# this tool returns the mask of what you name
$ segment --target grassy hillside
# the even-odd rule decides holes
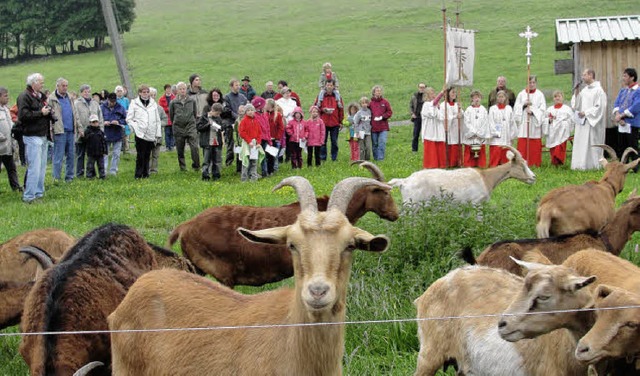
[[[206,88],[216,85],[226,89],[229,78],[249,75],[257,92],[263,90],[265,81],[284,79],[301,95],[304,104],[310,104],[317,92],[317,79],[323,62],[331,61],[341,80],[341,91],[348,102],[368,93],[374,84],[383,84],[386,95],[396,109],[397,119],[406,118],[408,98],[420,80],[441,88],[443,59],[441,1],[417,0],[304,2],[288,0],[273,3],[251,0],[228,2],[149,0],[138,0],[137,19],[130,33],[125,34],[125,49],[135,82],[159,86],[187,79],[192,72],[201,73]],[[475,87],[486,93],[494,85],[496,76],[505,74],[512,88],[521,89],[526,79],[525,41],[517,35],[528,25],[540,34],[533,42],[532,71],[540,75],[540,88],[570,90],[570,76],[553,76],[553,60],[567,55],[555,52],[555,18],[629,14],[634,12],[635,1],[625,0],[607,2],[566,0],[527,2],[499,2],[479,0],[462,3],[460,18],[466,28],[478,30],[476,45]],[[85,55],[48,59],[1,68],[2,85],[8,85],[15,95],[23,88],[25,76],[30,72],[39,71],[46,75],[48,87],[53,87],[56,77],[65,76],[73,89],[88,81],[96,90],[104,88],[112,90],[119,80],[111,50]],[[455,24],[455,3],[448,1],[448,16]]]
[[[308,105],[316,93],[316,82],[322,63],[330,60],[340,76],[342,94],[348,102],[368,93],[373,84],[382,84],[399,120],[407,117],[408,99],[420,79],[433,86],[442,86],[441,2],[412,0],[303,2],[290,0],[268,3],[251,0],[233,2],[138,0],[138,17],[131,32],[125,36],[126,53],[136,82],[156,85],[184,80],[193,72],[201,73],[206,88],[217,85],[225,88],[230,77],[251,76],[258,92],[267,80],[287,79]],[[542,168],[533,169],[539,179],[533,187],[509,180],[497,187],[491,201],[479,209],[438,205],[415,214],[405,213],[397,223],[385,222],[369,213],[357,225],[375,234],[388,234],[392,247],[382,255],[358,253],[355,258],[348,301],[348,321],[408,319],[416,316],[412,303],[432,282],[460,264],[455,252],[467,245],[478,251],[496,240],[534,236],[536,203],[549,189],[600,178],[601,172],[574,172],[566,168],[551,168],[546,160]],[[179,172],[175,152],[161,154],[160,173],[145,181],[133,181],[134,155],[123,156],[120,176],[103,181],[77,180],[70,184],[53,185],[48,167],[46,198],[41,204],[26,206],[9,190],[4,173],[0,174],[0,201],[6,221],[0,229],[0,242],[35,228],[58,227],[78,237],[95,227],[110,221],[132,225],[150,241],[164,244],[172,228],[209,207],[222,204],[279,205],[296,200],[291,189],[269,192],[279,180],[294,173],[286,164],[275,177],[244,185],[230,168],[223,171],[223,179],[215,183],[201,182],[198,172]],[[467,28],[477,29],[476,87],[486,93],[495,83],[495,76],[505,74],[512,88],[520,88],[526,77],[523,40],[516,35],[528,25],[541,34],[533,43],[533,72],[540,74],[540,87],[569,90],[569,76],[553,76],[553,60],[564,56],[555,52],[554,18],[628,14],[637,8],[635,1],[594,2],[561,0],[524,3],[481,0],[464,2],[461,17]],[[415,323],[352,324],[347,327],[344,367],[346,375],[409,375],[414,371],[418,348]],[[1,85],[8,85],[15,98],[29,72],[44,72],[50,89],[59,75],[69,78],[72,89],[87,81],[96,89],[113,88],[119,81],[110,50],[83,55],[49,59],[0,68]],[[387,159],[380,164],[388,179],[407,176],[421,167],[421,154],[410,152],[411,127],[394,127],[390,133]],[[348,146],[342,134],[339,160],[316,169],[296,170],[312,182],[317,194],[329,194],[335,182],[352,175],[366,176],[365,172],[348,166]],[[17,351],[19,337],[0,337],[0,375],[28,375],[28,369]],[[618,202],[640,183],[640,176],[631,173]],[[635,236],[622,254],[637,263],[640,258],[632,249],[640,238]],[[243,292],[255,292],[262,289],[240,288]],[[17,326],[1,333],[18,333]]]

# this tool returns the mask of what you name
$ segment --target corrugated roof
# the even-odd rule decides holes
[[[640,15],[630,15],[628,16],[619,16],[588,18],[560,19],[556,19],[556,50],[566,49],[574,43],[608,41],[636,40],[640,39]]]

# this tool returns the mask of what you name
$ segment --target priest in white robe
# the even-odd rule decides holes
[[[599,81],[595,81],[595,72],[591,69],[585,69],[582,74],[582,80],[585,86],[576,94],[572,97],[571,106],[576,111],[576,122],[574,136],[571,166],[571,169],[578,170],[591,170],[600,168],[599,160],[603,157],[603,152],[601,148],[593,147],[593,145],[604,144],[605,138],[607,97]]]
[[[530,166],[541,166],[542,157],[541,159],[542,145],[541,141],[542,135],[542,131],[541,127],[547,107],[544,95],[540,90],[537,90],[537,78],[534,74],[529,77],[528,94],[527,89],[523,90],[518,94],[514,108],[514,117],[518,127],[518,144],[517,149]]]

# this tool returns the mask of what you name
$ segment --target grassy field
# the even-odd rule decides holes
[[[277,3],[246,1],[227,2],[138,0],[138,19],[125,39],[127,55],[136,82],[156,85],[184,80],[194,71],[202,74],[205,87],[217,85],[225,88],[230,77],[251,76],[258,93],[266,80],[287,79],[308,105],[316,93],[316,81],[322,62],[331,61],[341,78],[341,91],[348,102],[368,93],[373,84],[382,84],[395,112],[394,120],[407,119],[407,102],[419,79],[441,87],[442,73],[441,1],[404,1],[300,2],[288,0]],[[404,319],[416,316],[412,302],[436,279],[460,264],[455,252],[467,245],[478,251],[496,240],[534,236],[535,208],[542,195],[554,187],[599,178],[602,172],[575,172],[565,168],[551,168],[546,160],[542,168],[534,169],[539,179],[533,187],[509,180],[497,188],[491,201],[481,207],[481,217],[473,208],[437,205],[389,224],[369,213],[357,225],[371,232],[387,234],[391,240],[391,250],[379,256],[360,252],[355,258],[348,301],[349,321]],[[295,201],[293,190],[285,189],[271,194],[270,189],[282,178],[293,174],[288,164],[275,177],[244,185],[230,169],[224,169],[222,181],[203,183],[196,172],[179,172],[175,152],[161,154],[160,173],[145,181],[133,180],[134,155],[124,156],[120,176],[103,181],[76,180],[70,184],[53,185],[49,172],[45,201],[36,205],[24,205],[5,183],[0,183],[0,200],[6,220],[0,231],[2,241],[28,230],[56,226],[77,237],[106,222],[123,223],[137,228],[149,241],[164,244],[172,228],[211,206],[230,204],[270,206]],[[569,90],[570,76],[553,76],[553,60],[564,56],[554,51],[554,18],[628,14],[634,9],[635,1],[596,2],[567,0],[531,2],[526,10],[521,2],[495,2],[480,0],[463,4],[461,17],[467,28],[477,29],[476,87],[486,93],[494,84],[496,75],[505,74],[515,89],[525,80],[524,41],[516,35],[528,25],[541,34],[534,42],[533,70],[540,75],[541,88]],[[346,375],[408,375],[414,371],[418,347],[415,323],[348,325],[344,366]],[[44,72],[50,89],[58,76],[66,76],[74,88],[87,81],[96,89],[112,88],[119,82],[110,50],[83,55],[44,60],[0,68],[1,85],[7,85],[15,98],[29,72]],[[387,159],[379,164],[389,179],[406,176],[421,168],[421,154],[410,153],[410,127],[394,127],[391,131]],[[348,165],[348,146],[342,135],[339,161],[312,170],[305,168],[296,172],[311,180],[318,194],[328,194],[335,183],[348,176],[368,174]],[[0,337],[0,375],[25,375],[29,372],[17,351],[19,337]],[[631,173],[619,202],[640,182],[639,176]],[[638,263],[640,258],[631,250],[639,238],[634,237],[622,255]],[[247,293],[261,289],[240,288]],[[3,333],[18,332],[14,326]]]

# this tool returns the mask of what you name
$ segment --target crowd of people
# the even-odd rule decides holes
[[[179,169],[186,171],[185,151],[188,144],[192,169],[200,172],[203,180],[219,180],[223,166],[233,166],[243,182],[275,174],[283,162],[290,162],[293,169],[302,168],[305,152],[307,167],[318,166],[327,159],[338,160],[340,130],[346,126],[351,160],[384,160],[392,108],[379,84],[372,87],[371,95],[345,105],[339,91],[339,80],[330,63],[324,63],[318,82],[318,94],[306,113],[300,99],[284,80],[267,82],[264,91],[258,95],[249,76],[230,80],[227,94],[217,87],[204,91],[200,75],[192,74],[187,81],[164,85],[162,95],[147,85],[140,85],[134,98],[129,100],[126,87],[118,85],[111,94],[106,89],[95,93],[87,83],[80,86],[77,94],[70,92],[68,80],[59,77],[52,92],[44,91],[44,77],[38,73],[27,76],[25,91],[19,94],[15,105],[9,106],[9,90],[0,86],[0,160],[5,167],[11,189],[22,192],[23,201],[29,203],[43,197],[47,160],[52,159],[52,173],[55,184],[81,177],[105,179],[108,175],[117,175],[121,154],[129,150],[129,139],[133,136],[136,154],[135,179],[143,179],[158,171],[158,157],[161,150],[176,150]],[[506,77],[500,76],[488,96],[487,108],[483,105],[480,91],[471,91],[469,107],[462,109],[458,101],[459,89],[445,87],[439,92],[421,82],[409,103],[413,127],[412,151],[417,152],[421,139],[424,147],[423,168],[490,167],[507,162],[506,147],[514,144],[531,166],[541,166],[543,137],[550,152],[552,165],[562,165],[566,162],[567,141],[573,140],[571,169],[598,169],[603,150],[592,146],[605,143],[619,154],[629,146],[637,150],[640,124],[640,92],[635,68],[626,68],[622,75],[623,86],[611,111],[607,111],[607,97],[592,69],[586,69],[567,104],[561,91],[553,91],[553,104],[549,107],[535,76],[530,76],[529,84],[517,94],[506,86]],[[28,166],[23,187],[18,179],[15,159]],[[614,128],[605,128],[609,116]],[[15,144],[19,152],[14,159]]]
[[[537,88],[537,76],[530,76],[528,85],[516,95],[506,85],[506,77],[498,76],[496,88],[489,93],[487,107],[481,105],[482,95],[479,91],[471,91],[471,104],[463,110],[458,101],[456,88],[444,88],[438,94],[433,88],[421,83],[409,102],[413,125],[412,151],[416,152],[421,138],[424,146],[423,168],[476,167],[492,167],[507,162],[505,146],[511,146],[515,141],[518,150],[531,166],[540,166],[542,161],[542,141],[545,137],[545,146],[549,149],[552,165],[562,165],[566,162],[567,142],[571,139],[573,143],[571,169],[582,170],[598,169],[603,151],[593,145],[608,144],[620,155],[628,147],[638,150],[640,122],[640,92],[637,81],[637,71],[633,68],[626,68],[622,75],[623,86],[617,96],[612,110],[607,112],[607,96],[597,79],[593,69],[585,69],[582,73],[581,80],[575,88],[570,102],[566,105],[562,91],[553,91],[553,104],[549,107],[543,92]],[[607,118],[611,119],[612,127],[607,128]]]
[[[347,119],[344,112],[345,106],[338,90],[339,80],[330,63],[324,63],[318,83],[318,94],[306,115],[299,96],[281,79],[276,86],[269,80],[260,96],[253,87],[249,76],[230,80],[227,94],[217,87],[204,91],[201,75],[192,74],[185,83],[165,84],[160,96],[155,88],[142,84],[137,89],[137,95],[128,97],[127,88],[119,85],[111,93],[106,90],[94,92],[87,83],[80,86],[77,94],[70,91],[68,79],[58,78],[52,91],[44,90],[44,76],[36,72],[26,78],[26,89],[18,95],[15,105],[9,106],[9,90],[0,86],[0,157],[8,173],[11,189],[22,192],[22,201],[30,203],[43,197],[47,162],[51,160],[54,185],[84,177],[104,179],[118,173],[121,154],[130,151],[129,140],[134,139],[136,159],[134,178],[143,180],[158,171],[158,157],[161,150],[176,150],[179,170],[187,171],[185,152],[188,144],[192,169],[200,172],[203,180],[219,180],[223,166],[234,166],[242,181],[255,180],[277,173],[280,164],[290,161],[293,169],[303,168],[303,153],[307,154],[307,167],[318,166],[330,156],[332,162],[337,160],[339,147],[338,134],[343,127],[350,127],[349,137],[352,159],[384,159],[392,108],[379,85],[374,86],[370,98],[366,96],[350,104]],[[27,166],[23,188],[18,178],[13,154],[17,148],[20,163]]]

